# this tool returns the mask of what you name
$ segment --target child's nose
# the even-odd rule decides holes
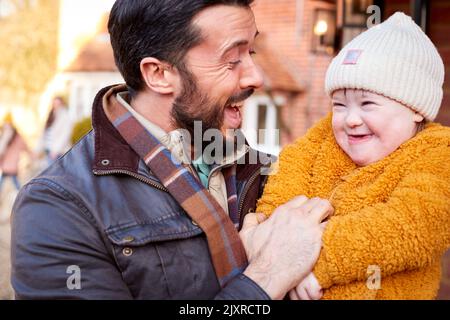
[[[359,126],[363,124],[363,122],[359,114],[355,111],[349,111],[346,118],[346,125],[351,128]]]

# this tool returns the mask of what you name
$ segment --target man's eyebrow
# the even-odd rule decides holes
[[[234,48],[244,45],[247,45],[248,43],[248,41],[246,40],[237,40],[225,48],[221,56],[222,57],[228,52]],[[256,31],[254,38],[255,38],[260,34],[259,31]]]

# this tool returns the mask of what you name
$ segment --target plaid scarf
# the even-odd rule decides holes
[[[236,181],[236,166],[231,166],[223,169],[223,174],[225,181],[227,192],[227,200],[228,206],[229,216],[231,220],[234,224],[237,229],[239,225],[238,206],[237,200]]]
[[[230,218],[219,204],[195,177],[183,166],[172,161],[171,153],[151,134],[112,96],[107,103],[104,103],[106,116],[125,140],[144,161],[148,167],[168,190],[173,197],[206,234],[208,245],[217,277],[221,286],[224,287],[228,281],[243,271],[247,265],[246,255],[238,233],[233,223],[238,223],[235,171],[235,166],[228,167],[224,172],[227,189]]]

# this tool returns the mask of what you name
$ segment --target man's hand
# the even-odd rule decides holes
[[[299,196],[277,208],[267,220],[260,224],[263,215],[259,213],[249,213],[246,217],[240,235],[250,264],[243,273],[261,286],[272,299],[282,299],[287,292],[301,282],[311,271],[318,258],[321,247],[321,239],[324,227],[323,221],[332,214],[334,210],[328,201],[317,198],[309,199],[304,196]]]
[[[304,278],[300,284],[289,292],[289,296],[291,300],[320,300],[323,294],[323,291],[317,279],[313,273],[311,273],[305,278]]]

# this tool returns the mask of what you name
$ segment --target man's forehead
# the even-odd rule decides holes
[[[194,17],[193,23],[199,27],[204,40],[211,42],[223,43],[224,40],[229,42],[250,40],[256,36],[257,32],[254,16],[250,8],[237,6],[223,5],[216,5],[203,10]]]

